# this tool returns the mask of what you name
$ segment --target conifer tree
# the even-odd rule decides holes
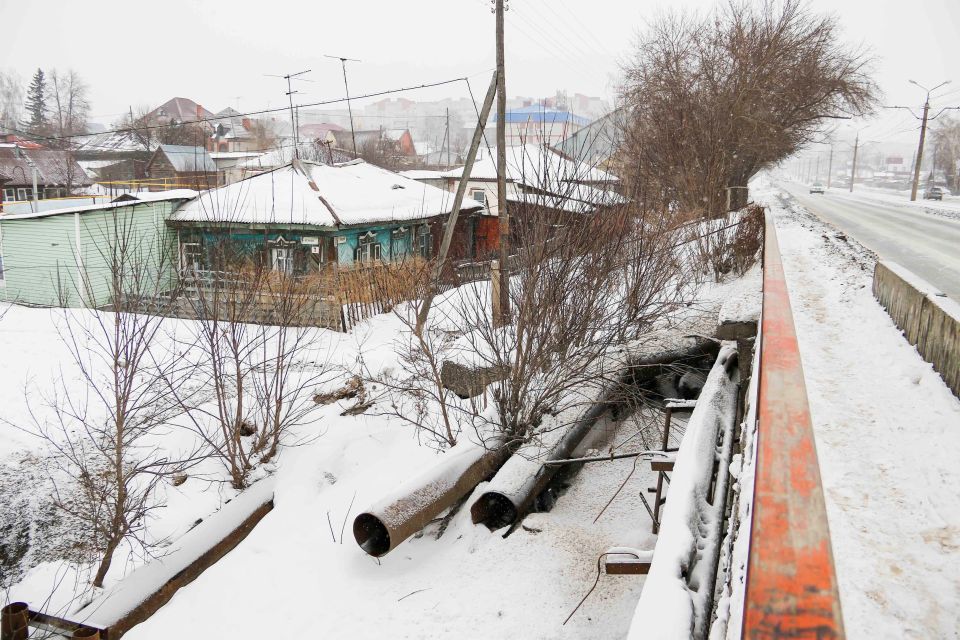
[[[37,133],[47,125],[47,107],[46,103],[47,89],[46,77],[42,69],[38,68],[32,79],[27,91],[27,96],[25,107],[27,119],[24,123],[33,133]]]

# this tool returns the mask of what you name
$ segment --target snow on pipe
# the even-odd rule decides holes
[[[655,638],[662,639],[707,638],[714,596],[726,495],[730,480],[729,469],[736,418],[739,381],[737,349],[735,343],[726,342],[712,368],[687,427],[678,452],[671,480],[669,500],[663,516],[652,563],[628,633],[628,640]]]
[[[617,383],[605,390],[601,397],[556,443],[545,459],[532,459],[521,451],[512,457],[495,476],[487,489],[471,506],[471,517],[475,524],[483,524],[492,530],[513,524],[526,515],[536,499],[547,487],[561,467],[544,465],[544,462],[568,459],[585,438],[599,418],[609,409],[615,398],[622,395],[624,385],[636,385],[660,375],[670,366],[677,363],[715,355],[720,349],[714,340],[696,338],[692,346],[676,348],[634,359],[628,364]]]
[[[355,518],[353,532],[358,545],[371,556],[380,557],[388,553],[470,492],[478,484],[494,473],[503,463],[509,454],[508,448],[498,442],[488,448],[472,445],[456,447],[446,454],[439,464],[399,487],[393,494],[383,498]]]

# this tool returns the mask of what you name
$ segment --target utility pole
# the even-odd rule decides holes
[[[849,190],[852,194],[856,173],[856,168],[858,149],[859,132],[858,132],[855,139],[854,153],[853,158],[850,183]]]
[[[310,69],[299,72],[280,76],[277,75],[265,74],[269,77],[276,77],[286,79],[288,87],[287,92],[291,124],[294,142],[294,157],[299,158],[298,135],[298,129],[292,101],[292,95],[298,92],[292,90],[292,79],[310,72]]]
[[[949,79],[932,88],[928,88],[912,80],[907,81],[917,86],[925,91],[926,95],[923,109],[921,129],[917,152],[913,169],[914,175],[911,190],[911,200],[915,202],[918,190],[920,173],[921,169],[925,137],[928,121],[934,119],[946,110],[946,108],[932,118],[929,118],[930,100],[930,94],[937,89],[949,83]],[[911,112],[914,117],[917,117],[910,107],[904,106],[892,106],[884,108],[899,109],[905,109]]]
[[[446,108],[446,130],[447,152],[447,169],[451,168],[451,157],[450,150],[451,142],[452,138],[450,129],[449,108]]]
[[[827,189],[829,189],[831,185],[832,171],[833,148],[833,144],[831,139],[830,146],[828,168],[827,185]]]
[[[446,261],[450,245],[453,237],[462,203],[483,135],[484,130],[492,107],[498,84],[496,73],[492,79],[482,106],[472,140],[470,145],[454,199],[453,206],[445,225],[438,258],[435,263],[428,293],[419,309],[415,331],[417,335],[421,335],[430,311]]]
[[[911,201],[915,201],[917,196],[923,155],[923,150],[928,119],[929,109],[930,105],[929,100],[930,91],[927,91],[925,102],[923,108],[923,112],[920,136],[916,157],[916,161],[914,169],[914,176],[911,189]]]
[[[361,60],[342,57],[341,56],[325,55],[325,57],[340,60],[342,68],[344,80],[346,100],[347,102],[351,133],[354,156],[356,158],[358,157],[358,153],[356,141],[354,123],[352,113],[352,109],[349,91],[346,67],[346,61],[361,62]]]
[[[493,304],[494,311],[498,310],[493,320],[495,326],[502,326],[508,323],[510,316],[510,282],[509,245],[510,223],[506,197],[506,170],[505,119],[506,105],[504,47],[504,26],[505,0],[494,0],[496,39],[497,95],[497,125],[496,129],[497,147],[497,174],[500,274],[501,280],[499,305]]]

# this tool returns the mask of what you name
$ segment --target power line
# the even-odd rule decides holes
[[[61,136],[37,136],[29,132],[13,128],[6,128],[7,131],[23,134],[29,136],[34,140],[54,141],[93,137],[116,133],[129,133],[138,131],[164,129],[181,126],[185,124],[198,124],[224,120],[223,116],[203,118],[185,123],[177,123],[121,128],[92,133],[73,134]],[[376,97],[420,89],[433,88],[467,80],[466,76],[437,82],[380,91],[352,97],[351,101]],[[233,118],[240,117],[261,115],[286,111],[289,107],[279,107],[234,114]],[[298,105],[294,108],[302,108],[322,106],[346,102],[347,98],[337,98]]]

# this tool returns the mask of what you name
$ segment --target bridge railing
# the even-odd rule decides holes
[[[760,334],[757,449],[749,554],[742,632],[744,638],[844,638],[844,630],[814,436],[798,343],[772,213],[766,213],[763,264],[763,303]]]

